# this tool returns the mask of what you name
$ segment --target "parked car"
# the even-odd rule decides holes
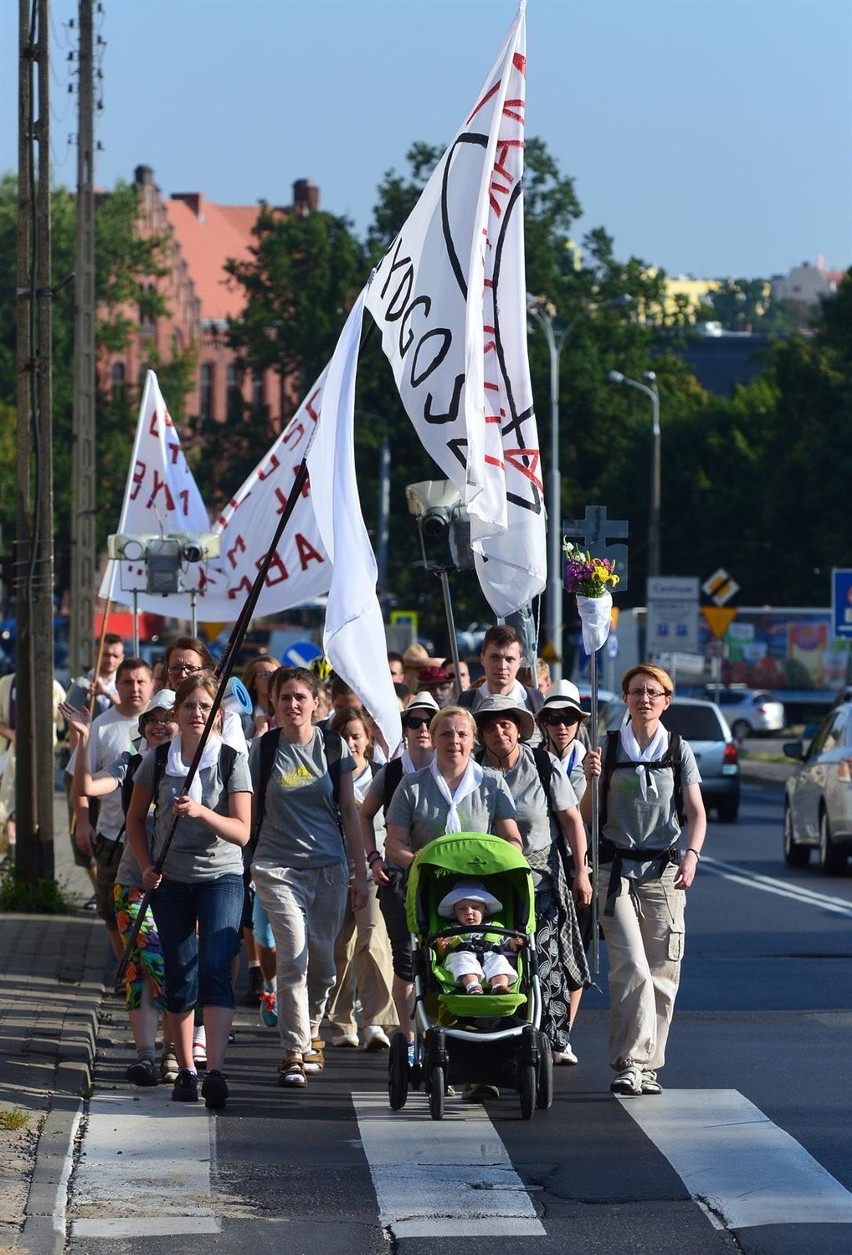
[[[732,734],[739,741],[748,736],[770,735],[782,731],[786,724],[786,717],[783,704],[773,698],[771,694],[764,690],[737,688],[708,689],[708,697],[720,706],[731,728]]]
[[[847,858],[852,852],[852,702],[844,702],[829,713],[820,724],[806,749],[802,740],[785,743],[784,753],[799,763],[785,785],[783,843],[784,859],[789,867],[802,867],[807,864],[814,849],[818,851],[819,867],[828,875],[840,874],[844,870]]]
[[[678,733],[692,747],[701,775],[701,792],[706,810],[715,809],[721,822],[730,823],[737,821],[740,796],[739,754],[736,742],[721,710],[715,703],[706,700],[675,696],[667,710],[663,712],[661,721],[669,731]],[[608,703],[602,715],[606,731],[616,730],[626,721],[628,712],[621,698]]]

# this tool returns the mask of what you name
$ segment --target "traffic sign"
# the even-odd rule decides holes
[[[698,625],[698,579],[694,577],[649,577],[647,584],[646,645],[648,654],[667,651],[697,652],[699,648]]]
[[[714,637],[718,640],[722,639],[731,623],[737,615],[736,607],[714,606],[702,606],[701,611]]]
[[[738,592],[740,587],[724,568],[720,568],[702,584],[702,591],[718,606],[723,606]]]

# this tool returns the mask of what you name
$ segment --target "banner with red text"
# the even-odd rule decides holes
[[[471,536],[480,584],[496,615],[509,614],[543,590],[546,582],[546,534],[539,446],[526,349],[526,286],[524,261],[522,181],[525,113],[525,5],[525,0],[473,108],[434,171],[420,199],[375,274],[365,302],[377,323],[405,408],[427,450],[458,490],[471,518]]]
[[[147,370],[124,499],[117,534],[148,538],[151,549],[155,549],[159,538],[177,534],[196,534],[211,530],[208,515],[160,389],[155,371]],[[130,604],[135,591],[137,609],[163,615],[190,618],[190,594],[182,593],[165,596],[147,593],[147,561],[109,560],[98,595],[120,604]],[[180,575],[187,587],[197,588],[204,585],[206,562],[186,564]],[[145,546],[144,538],[136,547],[141,553]]]

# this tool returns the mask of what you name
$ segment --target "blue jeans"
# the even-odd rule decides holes
[[[244,897],[243,876],[227,874],[213,880],[185,883],[164,879],[154,894],[151,903],[164,957],[167,1008],[171,1013],[192,1010],[196,1005],[235,1008],[235,1002],[231,978],[231,962],[238,949]]]

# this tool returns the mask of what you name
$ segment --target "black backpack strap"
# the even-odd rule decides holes
[[[553,808],[551,793],[551,788],[553,773],[553,763],[549,753],[544,746],[540,745],[532,748],[533,757],[539,777],[547,802],[548,812],[552,814]]]
[[[260,740],[260,745],[258,769],[258,783],[256,795],[256,821],[249,845],[252,853],[256,845],[259,832],[265,813],[265,793],[272,771],[277,753],[281,733],[279,728],[273,728],[263,734]]]
[[[619,738],[619,731],[609,731],[607,735],[602,766],[599,793],[600,798],[599,829],[602,830],[607,818],[607,800],[610,781],[616,764]]]
[[[323,740],[328,772],[331,778],[335,808],[339,807],[340,795],[340,777],[341,773],[340,766],[344,745],[343,739],[340,733],[321,728],[320,730]]]
[[[403,773],[403,763],[401,757],[392,760],[385,765],[383,807],[383,811],[386,816],[392,798],[402,779]]]

